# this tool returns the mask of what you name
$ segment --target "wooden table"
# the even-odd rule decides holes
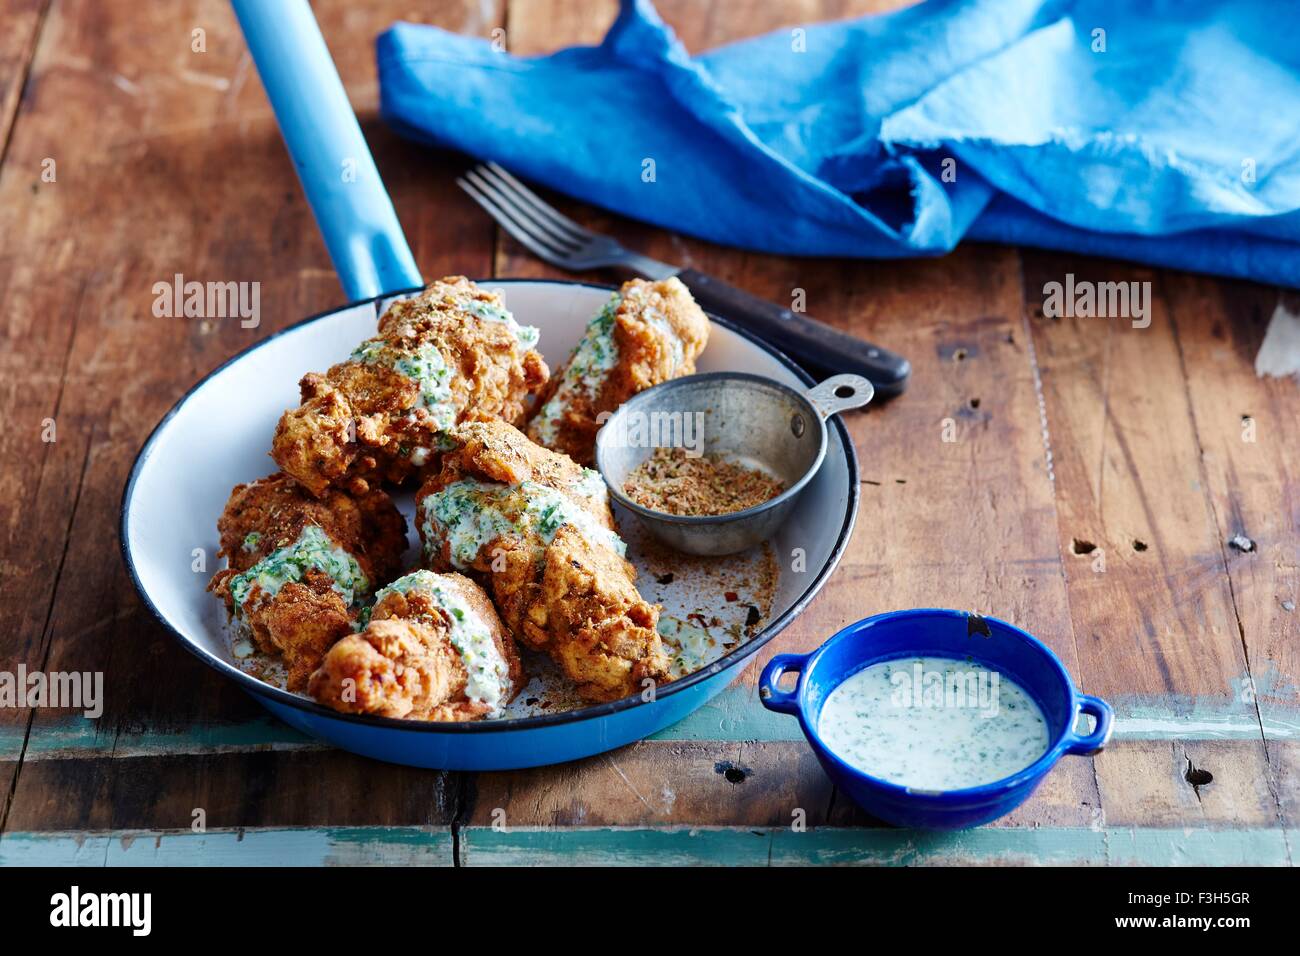
[[[715,703],[653,739],[575,764],[511,773],[440,773],[388,766],[322,747],[294,733],[180,649],[140,604],[118,556],[118,506],[128,469],[150,429],[186,389],[232,354],[304,316],[340,304],[342,295],[225,0],[147,4],[119,0],[0,0],[0,336],[0,449],[0,647],[4,669],[103,671],[106,710],[95,722],[67,710],[0,709],[0,862],[410,862],[465,865],[503,862],[1290,863],[1300,841],[1297,579],[1300,514],[1300,398],[1295,381],[1257,379],[1251,363],[1280,292],[1261,286],[1038,251],[972,244],[939,261],[808,261],[751,255],[660,232],[560,200],[572,216],[665,260],[693,265],[778,301],[804,288],[810,314],[907,354],[916,370],[905,397],[849,419],[862,462],[862,504],[850,550],[824,592]],[[1082,689],[1113,701],[1121,719],[1103,756],[1065,759],[1026,806],[991,827],[945,836],[877,827],[831,787],[794,725],[758,706],[755,675],[774,651],[809,651],[845,624],[882,610],[942,605],[994,613],[1039,634],[1064,660]],[[477,36],[502,26],[511,51],[525,55],[600,38],[615,9],[609,0],[584,13],[562,0],[319,2],[317,12],[424,275],[554,276],[499,231],[452,183],[465,161],[401,141],[378,120],[372,38],[395,19],[424,19]],[[659,6],[692,50],[798,22],[861,13],[881,3],[835,0],[719,4],[665,0]],[[1072,271],[1078,279],[1151,281],[1155,297],[1150,328],[1135,330],[1127,320],[1043,318],[1043,285]],[[154,317],[152,284],[179,273],[190,279],[260,281],[263,323]],[[1239,533],[1255,542],[1252,552],[1228,544]],[[193,30],[204,29],[205,51],[192,51]]]

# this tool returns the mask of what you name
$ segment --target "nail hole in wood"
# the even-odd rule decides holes
[[[963,362],[967,357],[968,353],[965,348],[959,348],[953,351],[953,360],[957,362]]]
[[[1087,555],[1093,553],[1096,549],[1096,545],[1093,543],[1084,539],[1074,538],[1072,541],[1071,550],[1074,555]]]
[[[1188,758],[1187,767],[1184,774],[1185,780],[1193,787],[1199,798],[1199,788],[1210,784],[1214,780],[1212,773],[1205,769],[1197,767]]]
[[[723,761],[715,763],[715,772],[721,775],[730,783],[734,785],[743,783],[753,772],[750,768],[736,766],[729,761]]]
[[[1148,550],[1148,544],[1140,539],[1134,539],[1132,546],[1135,551],[1142,552]]]
[[[969,406],[972,410],[979,409],[981,402],[981,398],[973,398],[969,400]]]

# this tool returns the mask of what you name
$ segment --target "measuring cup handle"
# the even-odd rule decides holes
[[[424,284],[322,35],[307,0],[231,0],[302,186],[347,296],[354,301]]]
[[[843,411],[864,406],[870,402],[874,395],[874,385],[865,377],[853,374],[839,374],[824,380],[807,391],[805,396],[817,409],[824,420]]]

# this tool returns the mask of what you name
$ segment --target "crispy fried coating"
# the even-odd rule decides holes
[[[290,690],[302,690],[330,645],[351,631],[357,604],[376,585],[397,573],[406,543],[406,522],[389,497],[378,490],[356,497],[331,489],[321,498],[312,498],[286,474],[278,473],[234,488],[218,524],[221,545],[217,556],[226,558],[228,567],[216,573],[207,588],[225,601],[230,612],[247,628],[259,650],[283,658]],[[294,560],[285,554],[307,541],[329,561]],[[342,584],[327,568],[340,572]],[[244,595],[237,607],[236,593]]]
[[[581,464],[592,465],[595,439],[603,413],[611,412],[638,392],[665,381],[695,372],[695,361],[707,343],[710,322],[681,281],[674,277],[655,282],[635,279],[623,284],[615,304],[593,320],[574,352],[543,393],[537,413],[528,424],[528,437],[541,445],[565,453]]]
[[[271,453],[277,464],[317,497],[333,486],[361,494],[376,481],[405,482],[436,458],[443,430],[468,417],[521,421],[530,397],[547,382],[548,370],[535,346],[536,330],[516,324],[498,296],[459,276],[437,280],[418,296],[393,303],[380,319],[377,336],[361,344],[351,357],[322,373],[309,373],[300,381],[301,405],[280,417]]]
[[[469,721],[492,714],[517,694],[525,680],[515,645],[483,589],[463,575],[419,572],[407,578],[427,577],[420,584],[431,584],[454,596],[451,604],[437,598],[432,587],[416,585],[405,592],[387,589],[376,602],[369,625],[358,634],[346,636],[331,647],[309,682],[308,692],[321,703],[343,712],[432,721]],[[501,699],[493,702],[472,695],[466,657],[456,643],[466,644],[466,622],[455,615],[458,607],[476,631],[491,641],[491,649],[503,669]],[[470,653],[476,661],[484,649],[471,647]]]
[[[593,474],[566,455],[549,450],[532,441],[520,430],[502,421],[465,422],[451,438],[456,447],[454,461],[445,462],[442,474],[475,476],[507,484],[533,481],[577,497],[597,519],[612,530],[617,530],[609,510],[607,492],[598,475],[588,484]]]
[[[614,700],[642,691],[644,680],[669,681],[668,661],[656,628],[659,608],[642,600],[635,586],[635,569],[615,548],[619,543],[603,486],[565,456],[543,449],[503,422],[466,424],[454,436],[460,447],[444,455],[441,471],[423,486],[417,496],[420,528],[428,564],[437,571],[459,567],[478,579],[492,595],[506,625],[523,645],[548,653],[575,683],[581,696],[592,701]],[[454,546],[449,528],[436,517],[437,505],[466,481],[479,482],[480,503],[473,520],[490,528],[473,554],[464,555]]]
[[[302,583],[291,582],[284,585],[277,594],[263,605],[248,610],[246,621],[258,647],[265,653],[278,655],[284,661],[286,669],[286,686],[295,692],[304,689],[311,674],[330,648],[339,640],[352,633],[353,613],[331,586],[332,581],[326,574],[310,571]]]
[[[539,598],[526,609],[523,630],[535,647],[543,644],[586,698],[599,701],[618,699],[641,691],[645,680],[667,681],[667,661],[657,629],[659,608],[644,601],[636,589],[630,563],[608,548],[593,547],[573,525],[561,526],[545,553]]]

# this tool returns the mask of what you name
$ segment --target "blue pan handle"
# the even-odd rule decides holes
[[[1079,695],[1073,722],[1067,733],[1065,752],[1071,754],[1091,755],[1101,751],[1109,740],[1113,725],[1113,710],[1107,703],[1099,698],[1086,695]],[[1084,736],[1076,734],[1074,728],[1080,713],[1094,716],[1095,725],[1091,733]]]
[[[350,300],[365,299],[423,284],[406,239],[307,0],[231,0],[287,146],[345,292]]]
[[[788,672],[800,673],[809,655],[793,654],[778,654],[771,659],[762,671],[759,681],[759,699],[765,707],[771,710],[789,714],[798,714],[797,694],[795,691],[786,692],[779,689],[778,685],[783,675]]]

